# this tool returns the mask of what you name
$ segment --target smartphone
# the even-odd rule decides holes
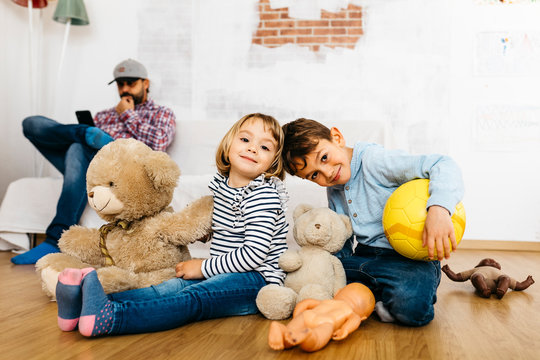
[[[76,111],[75,113],[79,124],[83,124],[91,126],[95,126],[91,112],[87,110],[82,110],[80,111]]]

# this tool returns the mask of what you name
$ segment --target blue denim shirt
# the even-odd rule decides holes
[[[408,181],[418,178],[430,178],[429,191],[430,197],[426,206],[438,205],[444,207],[452,214],[458,202],[462,199],[464,192],[464,187],[460,169],[450,157],[441,155],[411,155],[401,150],[388,150],[377,144],[358,142],[354,147],[351,163],[351,177],[345,185],[340,185],[327,188],[329,207],[338,213],[348,215],[352,223],[353,235],[359,243],[375,247],[392,248],[385,236],[382,224],[382,215],[387,199],[397,187]],[[352,237],[345,247],[352,247]]]

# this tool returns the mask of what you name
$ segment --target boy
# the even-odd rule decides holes
[[[433,305],[436,300],[436,291],[440,281],[441,271],[439,261],[444,257],[449,258],[451,250],[457,247],[451,217],[456,205],[462,198],[464,190],[460,169],[450,157],[438,155],[410,155],[401,151],[387,150],[376,144],[357,142],[353,148],[347,147],[343,136],[337,128],[329,129],[316,121],[302,118],[284,125],[285,143],[282,154],[287,172],[326,187],[330,209],[348,215],[353,225],[353,235],[336,256],[342,261],[349,282],[360,282],[372,289],[377,301],[375,309],[382,321],[399,323],[411,326],[421,326],[430,322],[434,315]],[[438,260],[427,262],[415,261],[404,257],[395,252],[385,237],[382,225],[382,214],[386,201],[393,191],[402,184],[416,178],[430,178],[430,197],[427,204],[428,211],[423,234],[423,245],[428,247],[428,253],[431,259],[436,248]],[[353,249],[354,237],[359,244]]]

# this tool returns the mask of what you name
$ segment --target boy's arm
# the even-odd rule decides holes
[[[430,196],[427,203],[428,212],[423,233],[423,245],[428,247],[428,256],[433,257],[434,249],[437,249],[437,255],[440,261],[443,257],[449,258],[450,254],[457,246],[454,233],[453,225],[450,218],[453,213],[458,202],[462,199],[464,192],[464,187],[460,168],[450,157],[436,154],[428,155],[411,155],[402,151],[386,150],[381,147],[377,147],[368,152],[364,160],[372,163],[370,174],[378,181],[390,187],[398,186],[408,181],[418,178],[430,178],[429,191]]]
[[[464,192],[464,186],[461,174],[461,170],[454,160],[447,156],[435,154],[425,155],[411,155],[403,151],[391,150],[386,150],[381,147],[375,147],[368,152],[362,161],[367,163],[369,175],[374,177],[381,184],[390,187],[395,187],[414,179],[421,178],[430,179],[429,190],[430,197],[427,203],[427,208],[436,205],[442,206],[452,215],[457,204],[462,199]]]

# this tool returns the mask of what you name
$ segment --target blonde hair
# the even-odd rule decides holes
[[[247,121],[251,119],[255,120],[257,119],[262,121],[265,127],[269,129],[273,137],[277,143],[277,150],[270,168],[265,173],[265,177],[267,178],[275,176],[282,180],[285,178],[285,172],[281,155],[284,141],[283,131],[276,119],[271,116],[259,113],[253,113],[244,116],[234,124],[224,136],[217,148],[216,157],[216,166],[221,175],[228,176],[229,174],[231,165],[228,156],[232,141],[239,131],[242,125]]]

